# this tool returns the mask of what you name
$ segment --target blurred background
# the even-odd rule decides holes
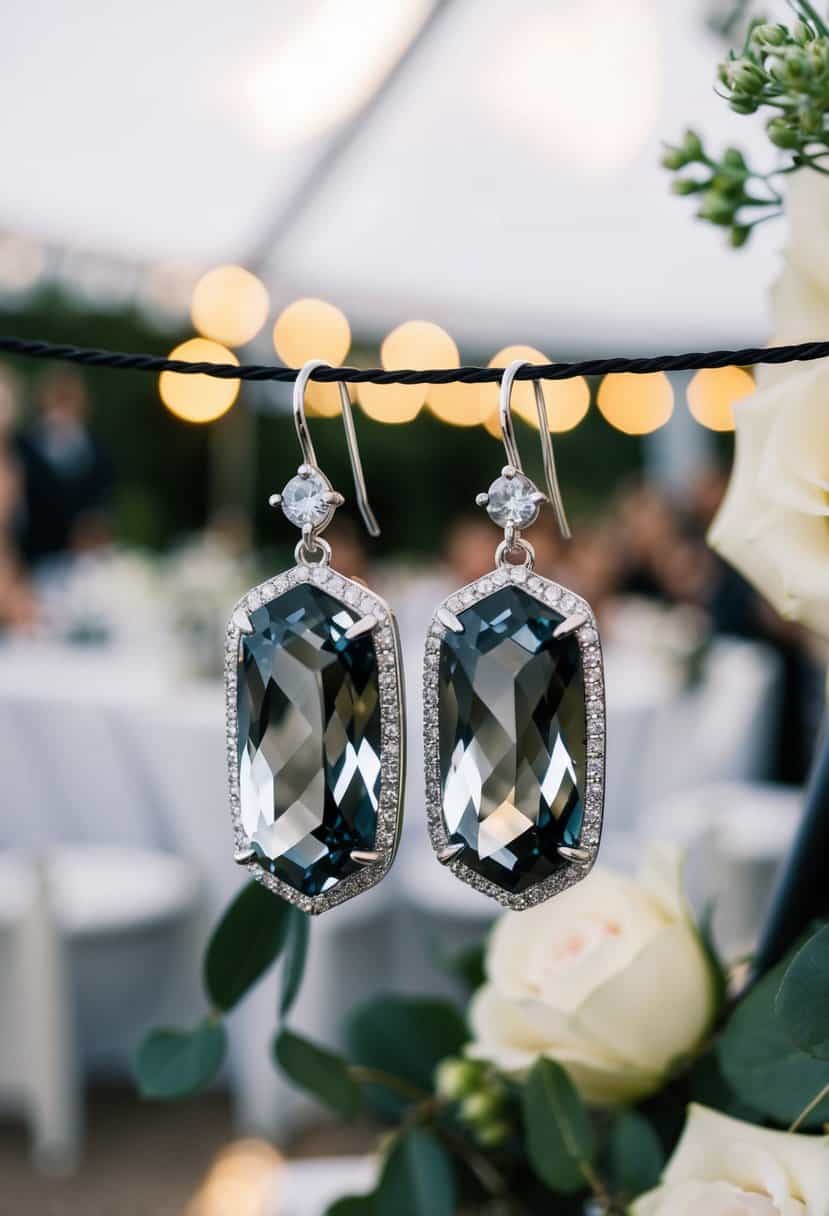
[[[752,345],[767,334],[764,301],[783,235],[771,228],[736,255],[670,197],[658,150],[692,119],[725,145],[734,123],[711,89],[733,4],[714,0],[441,0],[366,0],[359,8],[332,0],[148,5],[117,12],[95,0],[66,13],[34,0],[7,20],[1,50],[0,331],[25,337],[196,359],[429,367]],[[361,1130],[336,1134],[267,1064],[277,996],[269,979],[231,1020],[231,1064],[216,1091],[174,1110],[140,1104],[130,1083],[129,1056],[148,1025],[200,1017],[199,960],[212,923],[238,886],[225,793],[221,651],[226,614],[245,588],[292,563],[293,529],[266,505],[299,462],[286,386],[69,368],[9,359],[0,363],[0,1161],[10,1211],[313,1215],[364,1166],[345,1155],[369,1144]],[[669,836],[688,845],[691,892],[700,907],[715,895],[717,939],[732,958],[750,949],[779,860],[793,832],[821,709],[824,657],[705,547],[705,533],[725,490],[733,451],[731,403],[753,389],[746,371],[549,384],[544,391],[574,541],[561,543],[550,512],[533,530],[539,569],[590,598],[603,625],[608,673],[608,784],[604,862],[633,870],[648,838]],[[367,579],[398,608],[408,679],[411,758],[404,843],[392,875],[378,888],[313,925],[311,962],[297,1017],[310,1036],[333,1041],[341,1012],[373,990],[452,991],[444,960],[482,938],[494,910],[433,863],[423,821],[419,686],[421,644],[434,605],[453,588],[491,569],[499,532],[473,504],[504,464],[493,388],[366,388],[353,396],[370,495],[384,531],[373,543],[346,507],[328,532],[338,570]],[[354,506],[335,390],[312,385],[308,409],[321,466]],[[541,470],[531,397],[516,389],[519,441],[529,472]]]

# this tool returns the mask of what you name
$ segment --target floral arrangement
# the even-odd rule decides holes
[[[145,1097],[171,1100],[197,1092],[216,1078],[226,1052],[225,1017],[277,961],[282,971],[279,1022],[271,1048],[275,1067],[345,1121],[367,1108],[388,1128],[378,1142],[377,1181],[371,1194],[341,1198],[327,1216],[448,1216],[457,1211],[519,1216],[577,1213],[588,1216],[829,1216],[829,925],[814,924],[772,969],[727,968],[712,945],[706,922],[695,922],[684,892],[679,855],[670,847],[654,846],[637,879],[597,869],[580,884],[534,910],[502,915],[484,946],[453,961],[460,1000],[379,996],[350,1011],[342,1030],[343,1054],[307,1039],[290,1023],[308,951],[309,919],[255,883],[245,887],[220,921],[207,950],[203,977],[210,1011],[193,1030],[153,1030],[137,1052],[137,1076]],[[693,131],[664,155],[679,194],[700,196],[699,217],[729,229],[733,245],[743,245],[757,223],[784,208],[778,181],[798,171],[785,203],[792,227],[783,271],[772,298],[777,339],[796,340],[829,335],[829,138],[829,28],[809,2],[792,0],[798,21],[791,27],[750,21],[742,50],[720,67],[719,83],[732,109],[744,115],[766,113],[768,138],[784,158],[774,173],[756,173],[735,148],[714,159]],[[711,542],[785,614],[829,638],[829,369],[822,365],[765,375],[756,393],[736,406],[737,458],[729,493],[713,528]]]

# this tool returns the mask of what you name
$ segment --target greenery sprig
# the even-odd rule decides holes
[[[781,215],[783,201],[780,178],[805,168],[829,176],[829,26],[808,0],[790,0],[798,19],[792,27],[758,20],[751,21],[741,51],[731,51],[718,70],[718,91],[734,112],[743,115],[764,114],[767,136],[778,154],[778,165],[766,173],[750,167],[742,151],[730,146],[718,158],[710,153],[699,134],[689,129],[681,143],[667,146],[662,157],[663,167],[678,174],[671,185],[675,194],[699,196],[698,218],[727,229],[732,247],[742,247],[758,224]]]

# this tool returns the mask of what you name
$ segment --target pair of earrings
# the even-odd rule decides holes
[[[545,501],[553,505],[563,536],[569,532],[559,489],[541,385],[533,380],[548,495],[542,494],[524,473],[510,415],[512,386],[521,360],[504,369],[498,411],[508,464],[478,502],[504,531],[492,572],[450,595],[435,611],[424,648],[424,733],[427,819],[437,858],[459,878],[514,910],[531,907],[584,877],[597,855],[603,810],[605,707],[601,650],[593,612],[585,600],[534,571],[534,551],[520,532],[535,522]],[[304,399],[308,378],[323,361],[310,361],[300,370],[293,389],[293,415],[303,460],[296,475],[272,501],[301,531],[293,568],[247,592],[234,611],[227,631],[226,672],[228,770],[237,862],[271,890],[309,913],[323,912],[378,883],[393,863],[402,824],[405,740],[403,680],[399,638],[393,612],[377,594],[331,568],[331,549],[322,534],[343,501],[319,467],[305,416]],[[369,503],[347,387],[339,381],[342,414],[358,506],[369,535],[380,534]]]

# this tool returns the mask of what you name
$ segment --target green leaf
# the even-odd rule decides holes
[[[787,959],[767,974],[738,1005],[725,1030],[718,1048],[719,1059],[724,1077],[739,1098],[767,1117],[784,1126],[789,1126],[820,1090],[829,1083],[829,1062],[820,1061],[801,1051],[793,1044],[783,1020],[777,1017],[774,1007],[775,997],[788,964]],[[815,1126],[829,1120],[829,1099],[812,1112],[805,1126]]]
[[[273,1052],[276,1062],[289,1079],[299,1087],[306,1090],[345,1119],[353,1118],[359,1109],[361,1098],[359,1087],[349,1074],[348,1067],[342,1057],[283,1028],[274,1039]]]
[[[829,1060],[829,925],[825,925],[798,950],[784,974],[775,1002],[775,1009],[795,1045],[808,1054],[822,1060]]]
[[[593,1131],[588,1114],[575,1088],[563,1068],[549,1059],[540,1058],[532,1068],[523,1089],[522,1102],[528,1156],[535,1173],[554,1191],[566,1194],[585,1189],[590,1165],[595,1151]]]
[[[443,957],[440,961],[441,968],[459,982],[466,992],[470,994],[478,989],[485,981],[485,965],[486,947],[484,943],[467,947],[448,957]]]
[[[665,1156],[659,1137],[650,1122],[636,1111],[628,1110],[621,1113],[615,1121],[610,1135],[609,1150],[612,1175],[617,1186],[631,1196],[636,1197],[653,1188],[658,1184],[665,1162]]]
[[[365,1003],[352,1012],[346,1024],[346,1039],[350,1058],[359,1065],[377,1069],[408,1081],[424,1091],[431,1092],[437,1064],[446,1057],[458,1055],[468,1038],[467,1028],[461,1015],[452,1004],[438,999],[380,996]]]
[[[207,949],[204,972],[205,987],[214,1006],[223,1011],[231,1010],[277,959],[284,946],[290,922],[290,906],[257,882],[251,881],[240,893],[226,911],[213,933]]]
[[[450,1161],[443,1147],[431,1133],[421,1128],[415,1128],[398,1136],[385,1161],[376,1192],[373,1211],[379,1216],[453,1216],[456,1210],[454,1178]]]
[[[372,1216],[376,1211],[375,1196],[371,1194],[361,1196],[348,1196],[338,1200],[326,1210],[325,1216]]]
[[[286,957],[284,961],[281,979],[281,990],[279,1011],[282,1018],[287,1016],[294,1004],[299,992],[304,974],[308,948],[310,921],[309,916],[296,907],[291,907],[289,915],[289,924]]]
[[[136,1052],[134,1064],[141,1097],[162,1100],[176,1100],[196,1094],[206,1088],[216,1077],[222,1065],[226,1050],[226,1032],[222,1023],[206,1019],[193,1030],[167,1029],[153,1030],[143,1039]]]

